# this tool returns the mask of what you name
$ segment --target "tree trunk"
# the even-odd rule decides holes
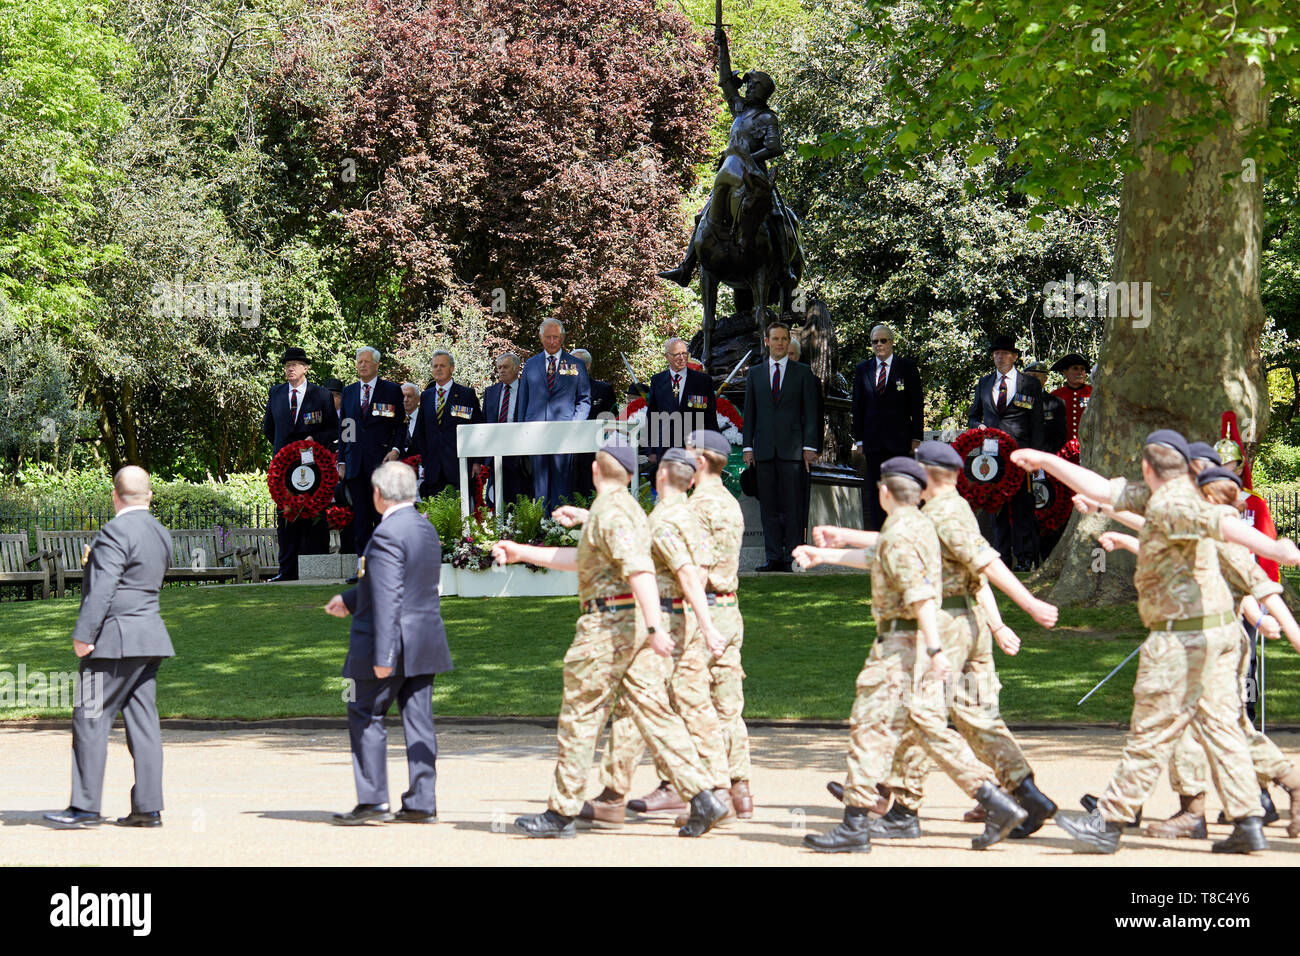
[[[1189,105],[1170,95],[1163,104],[1138,109],[1131,120],[1131,137],[1140,146],[1141,167],[1125,174],[1111,283],[1151,283],[1148,315],[1106,315],[1089,407],[1079,426],[1083,465],[1109,477],[1121,475],[1140,481],[1140,448],[1145,435],[1158,428],[1174,428],[1191,440],[1218,440],[1222,411],[1236,410],[1249,455],[1258,447],[1268,425],[1269,403],[1259,350],[1264,318],[1258,290],[1263,201],[1257,176],[1231,179],[1225,190],[1223,176],[1243,171],[1242,139],[1247,126],[1264,120],[1267,107],[1260,69],[1241,60],[1229,60],[1210,79],[1221,92],[1233,122],[1191,151],[1192,169],[1180,174],[1171,169],[1171,157],[1153,147],[1166,121],[1187,113]],[[1051,598],[1058,604],[1113,604],[1134,600],[1132,555],[1112,553],[1100,560],[1095,537],[1111,524],[1104,518],[1074,514],[1043,575],[1057,580]]]

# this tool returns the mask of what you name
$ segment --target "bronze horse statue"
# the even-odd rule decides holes
[[[774,174],[763,171],[751,157],[742,140],[735,135],[719,161],[711,194],[692,235],[692,246],[699,259],[703,305],[703,361],[708,368],[719,283],[737,291],[737,310],[753,307],[756,326],[765,332],[764,309],[769,304],[780,303],[780,312],[790,312],[794,290],[804,266],[797,216],[783,203],[779,203],[780,215],[772,215],[778,199]],[[787,241],[782,245],[791,251],[785,261],[771,231],[775,228],[785,228]],[[787,282],[792,273],[796,283]]]

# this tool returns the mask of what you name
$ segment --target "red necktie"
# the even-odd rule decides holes
[[[555,385],[557,373],[556,372],[556,360],[555,356],[549,356],[547,376],[547,383],[548,391],[553,390]]]
[[[781,371],[781,367],[779,363],[773,363],[772,386],[772,397],[774,405],[778,400],[780,391]]]
[[[504,385],[503,393],[500,404],[499,417],[498,419],[499,423],[506,423],[508,420],[508,412],[510,397],[510,384]]]
[[[291,387],[290,394],[290,405],[291,419],[295,424],[296,422],[298,410],[297,393],[295,388]]]
[[[1007,403],[1007,395],[1006,376],[1002,374],[998,395],[996,407],[1000,416],[1005,411]]]
[[[363,384],[363,395],[361,403],[361,412],[363,416],[368,412],[370,401],[370,390],[371,386],[368,384]]]
[[[887,366],[885,363],[881,363],[878,378],[876,384],[876,391],[879,393],[883,391],[885,387],[887,379]]]

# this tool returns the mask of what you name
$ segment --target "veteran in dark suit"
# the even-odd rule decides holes
[[[357,554],[358,550],[355,543],[354,529],[352,524],[340,529],[340,554]],[[336,414],[340,412],[344,385],[341,380],[332,377],[322,380],[321,385],[329,390],[334,399]],[[352,510],[352,502],[347,489],[347,483],[341,479],[336,486],[334,497],[334,504]],[[340,452],[338,440],[332,450],[338,456]]]
[[[507,352],[498,357],[495,363],[498,381],[485,390],[483,401],[484,422],[506,424],[520,421],[519,385],[520,361],[513,352]],[[503,494],[498,494],[494,486],[493,493],[500,507],[504,508],[513,504],[518,496],[532,497],[532,484],[529,472],[529,459],[524,456],[502,456]],[[495,463],[493,459],[485,459],[482,463],[490,472],[490,481],[496,486]]]
[[[968,428],[983,427],[1002,429],[1015,440],[1018,447],[1045,450],[1042,391],[1040,384],[1032,375],[1018,372],[1015,366],[1021,355],[1013,337],[1003,335],[995,337],[989,349],[996,369],[980,379],[970,408]],[[1022,481],[1016,496],[995,515],[993,544],[1006,564],[1013,565],[1016,571],[1030,571],[1039,561],[1039,545],[1033,498],[1027,479]],[[1010,462],[1002,461],[1002,467],[1013,467]]]
[[[697,430],[718,431],[716,396],[712,378],[705,372],[688,368],[689,355],[687,343],[679,338],[669,338],[664,345],[668,368],[651,376],[647,397],[647,458],[653,466],[668,448],[684,446],[690,433]]]
[[[311,361],[301,348],[292,347],[287,349],[282,359],[286,383],[270,388],[264,418],[264,433],[275,455],[288,443],[310,438],[332,451],[339,436],[339,421],[333,396],[328,389],[307,382],[306,377]],[[329,551],[329,529],[324,517],[287,522],[277,514],[277,527],[279,543],[279,572],[271,581],[296,580],[298,576],[297,557],[301,554],[323,554]]]
[[[549,318],[540,325],[539,332],[543,350],[525,361],[520,378],[520,399],[523,409],[520,421],[587,421],[591,403],[590,379],[585,364],[563,348],[564,330],[560,322]],[[571,455],[566,455],[532,456],[533,496],[547,501],[547,511],[554,511],[571,492]]]
[[[370,477],[379,464],[397,459],[400,451],[405,416],[401,385],[378,376],[378,367],[382,353],[369,346],[357,350],[356,361],[358,380],[343,388],[340,411],[339,474],[353,503],[353,530],[357,555],[363,553],[378,518],[371,505]]]
[[[85,558],[81,605],[73,636],[73,648],[81,660],[73,716],[73,759],[71,800],[68,809],[44,815],[51,825],[72,829],[105,822],[100,813],[108,740],[117,713],[122,712],[135,772],[130,814],[115,821],[122,826],[156,827],[162,825],[162,744],[156,702],[156,678],[161,659],[174,656],[173,646],[159,611],[159,592],[172,555],[171,535],[148,511],[152,493],[148,474],[142,468],[127,466],[114,475],[112,497],[115,516],[96,534]]]
[[[431,523],[413,507],[416,491],[415,471],[401,462],[384,463],[372,474],[373,506],[382,517],[367,546],[358,585],[329,601],[325,611],[339,617],[352,615],[348,652],[342,674],[354,689],[348,708],[349,731],[358,804],[351,812],[333,816],[334,824],[351,825],[390,820],[414,823],[436,823],[436,736],[431,704],[434,676],[452,669],[439,600],[440,541]],[[384,718],[395,700],[399,708],[404,732],[410,784],[395,815],[389,809]]]
[[[885,518],[877,490],[881,464],[890,458],[910,455],[923,439],[923,395],[918,367],[912,360],[894,354],[895,337],[889,326],[877,325],[870,331],[873,357],[858,364],[854,376],[852,402],[852,431],[855,451],[864,456],[863,516],[866,530],[879,530]]]
[[[421,392],[417,385],[411,382],[406,382],[401,385],[403,400],[404,417],[402,429],[399,433],[399,458],[403,459],[416,454],[414,448],[416,431],[418,426],[419,409]]]
[[[461,424],[482,424],[484,419],[477,395],[470,387],[453,381],[454,357],[446,350],[436,350],[431,359],[433,383],[422,393],[415,440],[414,452],[421,456],[423,479],[419,489],[422,498],[432,498],[448,486],[459,489],[459,457],[457,453],[456,430]],[[470,467],[475,478],[482,466],[476,462]]]
[[[745,464],[755,466],[767,561],[758,571],[791,571],[792,552],[800,543],[803,510],[802,499],[807,470],[817,455],[817,442],[823,425],[817,417],[817,396],[811,369],[789,359],[790,328],[780,321],[769,324],[765,343],[770,355],[747,371],[743,434],[743,456]]]

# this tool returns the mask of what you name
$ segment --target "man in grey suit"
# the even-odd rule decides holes
[[[811,368],[789,359],[790,330],[783,322],[769,324],[766,339],[769,357],[748,369],[743,420],[743,463],[755,466],[767,562],[758,571],[792,571],[792,550],[802,543],[804,482],[811,464],[816,458],[823,425],[817,413],[817,391]]]
[[[80,828],[105,822],[100,812],[108,740],[116,714],[123,713],[127,742],[134,762],[135,784],[131,792],[131,814],[116,821],[121,826],[158,827],[162,822],[162,746],[156,702],[156,677],[161,658],[174,656],[174,649],[159,612],[159,592],[171,560],[172,547],[169,533],[148,511],[152,493],[148,474],[140,467],[126,466],[114,475],[112,495],[115,517],[98,532],[87,552],[80,610],[73,637],[74,651],[81,660],[76,703],[73,712],[73,763],[71,803],[66,810],[43,815],[58,828]]]
[[[417,489],[414,469],[396,460],[379,466],[371,476],[373,504],[381,518],[359,563],[357,586],[331,599],[324,610],[337,617],[353,616],[343,675],[353,684],[348,719],[358,804],[350,813],[333,815],[336,825],[354,825],[394,820],[412,823],[437,823],[435,794],[437,745],[431,704],[434,675],[452,670],[439,601],[440,541],[431,523],[413,507]],[[389,813],[384,717],[396,699],[403,724],[409,772],[409,787],[396,814]]]

